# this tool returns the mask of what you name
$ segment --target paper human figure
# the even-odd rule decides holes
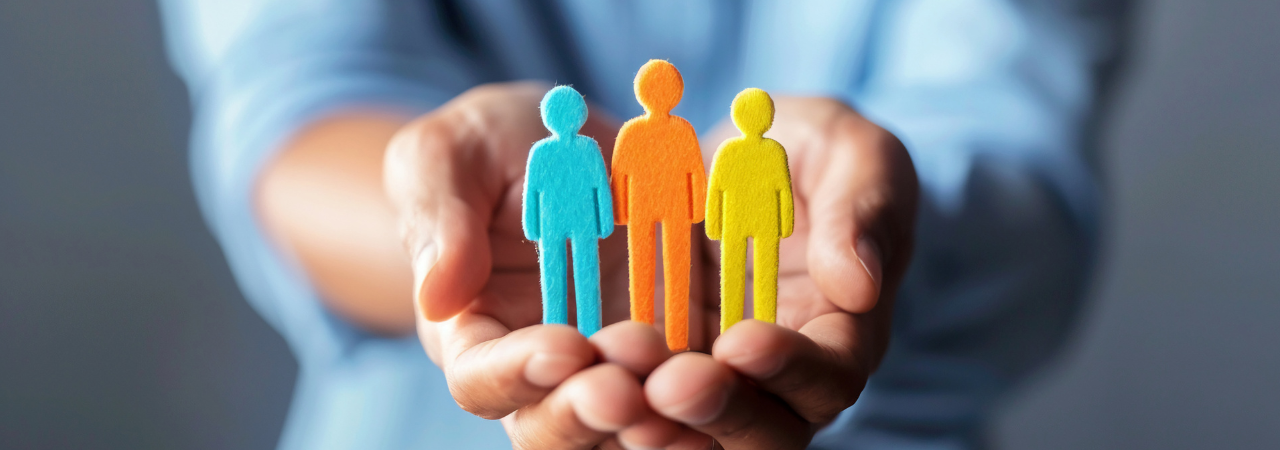
[[[709,238],[721,241],[721,333],[742,319],[745,299],[745,270],[748,237],[753,240],[754,254],[753,318],[761,321],[776,322],[778,264],[780,239],[791,235],[794,224],[794,208],[787,156],[782,145],[762,135],[771,127],[774,116],[774,105],[768,94],[760,89],[750,88],[739,93],[732,102],[731,119],[743,135],[727,140],[718,148],[714,156],[709,182],[705,229]]]
[[[703,221],[706,179],[697,137],[693,127],[686,120],[670,113],[683,95],[683,81],[677,69],[667,61],[651,60],[640,68],[635,80],[635,93],[646,114],[627,121],[620,130],[614,150],[611,179],[615,201],[617,223],[628,227],[631,310],[632,320],[653,324],[654,308],[656,257],[656,224],[662,224],[662,241],[664,296],[664,319],[667,344],[674,351],[688,348],[688,326],[691,225]]]
[[[601,328],[601,302],[598,240],[611,234],[614,226],[612,204],[607,174],[600,148],[594,139],[577,134],[587,119],[587,108],[582,95],[569,86],[556,86],[545,95],[540,105],[543,123],[552,135],[535,143],[530,152],[525,180],[523,206],[523,229],[528,240],[537,241],[543,299],[544,323],[568,324],[566,242],[571,249],[578,330],[589,337]]]

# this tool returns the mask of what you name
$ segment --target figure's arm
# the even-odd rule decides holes
[[[704,214],[706,222],[705,227],[706,233],[709,238],[715,240],[720,240],[722,237],[723,226],[722,221],[722,201],[723,193],[717,175],[717,171],[720,154],[724,147],[723,144],[716,154],[712,164],[711,174],[708,180],[707,195]]]
[[[618,225],[626,225],[628,221],[628,209],[630,205],[628,195],[629,171],[627,144],[630,140],[627,136],[626,130],[630,127],[630,123],[626,123],[621,128],[615,141],[610,177],[614,222]]]
[[[692,223],[702,222],[705,218],[707,194],[707,181],[700,148],[692,126],[688,126],[688,139],[684,146],[684,154],[689,157],[685,165],[688,171],[689,199],[691,206],[692,217],[690,217]]]
[[[595,183],[596,196],[597,226],[600,238],[605,238],[612,234],[614,226],[614,204],[612,191],[607,171],[602,156],[594,158],[594,170],[597,175]],[[594,140],[588,139],[592,144],[593,154],[600,155],[600,147]]]
[[[778,175],[778,183],[780,218],[780,232],[779,237],[784,238],[788,237],[794,232],[794,202],[792,188],[792,182],[786,153],[782,146],[776,142],[774,142],[778,159],[775,163],[781,172]]]
[[[628,192],[627,188],[629,179],[627,175],[620,173],[615,169],[610,181],[611,187],[610,194],[612,198],[612,202],[614,223],[618,225],[626,225],[628,220],[627,211],[628,204],[627,199]]]
[[[541,191],[540,175],[536,166],[539,143],[534,143],[534,147],[530,152],[529,160],[526,167],[522,205],[522,226],[525,237],[531,241],[537,241],[540,236],[540,223]]]

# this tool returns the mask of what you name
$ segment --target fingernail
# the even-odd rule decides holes
[[[618,441],[621,446],[627,450],[663,450],[659,447],[653,447],[630,443],[621,436],[619,436]]]
[[[668,409],[673,411],[672,418],[690,425],[702,425],[710,422],[722,414],[727,404],[734,385],[730,383],[722,386],[717,390],[703,393],[676,405]]]
[[[749,353],[726,359],[726,363],[749,377],[756,379],[767,379],[777,374],[783,368],[784,360],[783,355],[777,354],[767,354]]]
[[[875,285],[877,298],[879,296],[882,280],[882,266],[880,250],[876,244],[868,236],[863,236],[858,239],[856,246],[856,253],[862,265]]]
[[[539,352],[531,356],[526,364],[524,372],[526,378],[530,383],[543,388],[549,388],[557,386],[574,373],[586,366],[587,362],[579,358],[562,354]]]
[[[579,408],[575,408],[575,412],[580,421],[589,428],[598,431],[608,433],[615,433],[621,431],[625,428],[625,424],[610,422],[597,414],[586,412]]]
[[[439,254],[437,246],[433,244],[427,244],[418,254],[413,263],[414,287],[414,299],[419,302],[423,302],[423,288],[427,279],[439,258]],[[423,304],[423,311],[425,315],[427,305]]]

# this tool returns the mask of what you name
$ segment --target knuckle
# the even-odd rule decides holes
[[[453,131],[449,125],[442,120],[426,120],[421,123],[407,135],[406,140],[407,146],[417,157],[422,158],[423,162],[430,162],[453,155]]]
[[[384,157],[384,183],[396,203],[402,203],[414,200],[420,192],[424,180],[440,179],[440,168],[447,168],[452,158],[455,146],[453,132],[441,119],[429,115],[406,126],[396,133],[388,144]]]
[[[388,152],[393,155],[411,156],[417,153],[418,148],[425,143],[437,142],[449,136],[450,130],[445,124],[445,119],[440,112],[433,112],[422,116],[406,125],[396,132],[389,144]]]
[[[881,153],[887,150],[895,150],[903,147],[902,143],[893,133],[853,111],[848,114],[842,115],[834,121],[830,130],[837,147],[849,151],[861,153]]]
[[[538,350],[556,352],[556,353],[567,352],[585,356],[594,356],[594,348],[588,340],[574,328],[567,326],[543,326],[533,331],[533,335],[528,338],[538,342]]]
[[[463,369],[459,370],[451,365],[445,372],[447,385],[451,395],[460,408],[472,414],[485,419],[494,420],[502,418],[516,409],[516,403],[507,392],[496,387],[505,385],[509,386],[515,384],[501,377],[494,377],[490,374],[477,374],[473,370]]]
[[[504,401],[494,396],[491,389],[486,389],[466,383],[460,383],[454,380],[449,380],[448,385],[450,394],[461,409],[481,418],[489,420],[501,419],[511,413],[514,407],[505,409],[500,406]]]
[[[473,102],[482,103],[492,101],[499,101],[506,97],[515,94],[520,93],[527,83],[519,82],[511,83],[489,83],[476,86],[466,91],[460,98]]]
[[[760,427],[760,424],[756,424],[746,420],[736,420],[734,421],[727,421],[720,424],[712,434],[719,440],[743,440],[749,434]]]
[[[502,419],[514,450],[532,450],[577,448],[591,445],[599,440],[598,436],[577,429],[573,426],[571,418],[563,416],[541,408],[521,409]]]
[[[877,217],[883,213],[894,201],[894,194],[891,189],[883,186],[874,186],[859,193],[854,205],[855,217],[862,218],[868,218]]]
[[[535,433],[531,433],[527,430],[528,426],[528,420],[524,420],[524,410],[519,410],[502,419],[502,421],[512,445],[512,450],[530,450],[544,448]]]
[[[479,401],[475,396],[469,395],[456,389],[451,384],[450,391],[458,406],[465,411],[479,417],[489,420],[495,420],[504,417],[506,414],[487,407],[483,405],[485,402]]]
[[[403,214],[397,225],[399,235],[402,246],[412,255],[417,252],[428,250],[428,246],[434,245],[434,240],[430,231],[427,227],[429,226],[429,222],[423,219],[421,211],[411,210]]]
[[[814,406],[803,411],[798,411],[807,422],[815,424],[827,424],[834,420],[839,414],[852,405],[853,401],[856,401],[857,395],[855,394],[851,400],[847,395],[842,393],[834,393],[834,395],[824,397],[815,401],[819,402]]]

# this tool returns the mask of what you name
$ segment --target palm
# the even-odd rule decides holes
[[[473,312],[493,317],[512,330],[540,323],[542,319],[541,304],[540,275],[535,244],[525,239],[522,232],[520,220],[521,184],[517,183],[509,188],[495,214],[489,237],[493,259],[493,270],[487,283],[472,308]],[[625,235],[617,231],[600,242],[600,257],[603,324],[610,324],[627,318],[627,270]],[[574,302],[570,299],[570,320],[573,321]]]
[[[745,320],[718,336],[719,242],[703,239],[705,245],[695,246],[704,287],[694,314],[701,313],[700,328],[708,338],[692,345],[711,354],[690,353],[673,356],[644,381],[649,405],[660,414],[713,437],[726,448],[797,448],[807,444],[815,431],[857,400],[865,382],[887,348],[893,303],[878,300],[891,297],[910,259],[917,185],[909,156],[897,138],[838,101],[821,98],[778,98],[773,128],[764,135],[785,146],[791,177],[795,216],[793,233],[780,242],[777,325]],[[702,148],[708,165],[721,141],[741,134],[727,122],[703,137]]]
[[[814,128],[828,118],[824,114],[837,114],[833,109],[789,104],[789,100],[780,98],[775,126],[765,135],[780,142],[786,149],[793,186],[795,223],[793,234],[781,241],[779,260],[778,305],[777,324],[786,328],[798,330],[814,318],[842,310],[824,295],[809,272],[808,251],[811,235],[811,223],[809,194],[823,162],[814,160],[823,156],[825,139]],[[719,242],[708,239],[702,233],[703,247],[695,246],[695,261],[704,261],[701,270],[703,289],[698,297],[704,307],[694,309],[702,312],[703,335],[709,338],[693,348],[708,350],[719,330],[719,301],[720,251]],[[715,152],[721,142],[741,133],[726,120],[705,136],[702,143],[704,159],[709,168]],[[751,264],[747,264],[747,311],[751,311]]]
[[[542,319],[540,275],[536,245],[525,238],[521,226],[521,209],[525,167],[531,144],[549,134],[537,115],[527,113],[537,110],[538,100],[545,88],[539,85],[517,85],[501,98],[502,102],[527,104],[514,113],[488,118],[485,124],[498,129],[488,130],[475,150],[491,156],[483,162],[490,170],[476,172],[503,174],[502,181],[486,187],[482,181],[477,181],[476,190],[483,191],[492,186],[485,203],[492,205],[487,237],[493,266],[487,282],[469,309],[471,313],[492,317],[511,331],[540,323]],[[613,234],[600,242],[600,256],[603,323],[608,324],[627,318],[627,287],[625,234],[616,229]],[[581,134],[597,139],[604,153],[601,158],[608,162],[618,126],[616,121],[605,115],[593,112]],[[574,301],[569,298],[570,322],[574,317]]]
[[[795,211],[794,232],[780,243],[777,325],[746,321],[719,337],[718,248],[698,225],[691,231],[705,244],[692,246],[689,345],[703,352],[670,356],[653,330],[623,324],[607,327],[590,342],[565,326],[539,326],[542,305],[538,255],[521,228],[524,176],[530,145],[549,134],[533,112],[545,87],[529,83],[476,88],[404,130],[388,149],[386,177],[389,194],[400,207],[406,242],[415,263],[419,336],[430,355],[444,369],[452,393],[463,408],[484,418],[501,418],[514,438],[547,439],[546,429],[570,430],[557,437],[569,447],[602,442],[615,432],[614,423],[636,423],[649,409],[736,448],[781,448],[807,442],[813,430],[856,401],[866,378],[886,348],[892,305],[876,300],[891,296],[909,261],[917,184],[908,154],[897,139],[841,103],[824,99],[784,99],[778,102],[774,127],[767,135],[787,148]],[[629,308],[626,230],[620,227],[600,244],[601,286],[604,325],[626,320]],[[608,162],[618,126],[594,113],[581,133],[598,139]],[[703,142],[704,157],[710,158],[721,141],[738,133],[724,125]]]
[[[480,292],[468,308],[469,313],[492,318],[511,331],[540,323],[542,304],[536,246],[524,238],[521,225],[523,176],[530,145],[548,134],[537,116],[523,112],[535,110],[541,86],[519,86],[500,100],[506,103],[528,103],[520,112],[482,119],[488,130],[468,152],[478,152],[488,156],[472,163],[488,166],[473,173],[502,173],[502,177],[472,180],[472,189],[483,196],[484,213],[489,213],[487,231],[488,250],[492,258],[492,270]],[[781,241],[777,324],[796,331],[816,317],[841,310],[822,293],[809,270],[807,251],[811,228],[809,183],[823,165],[823,140],[814,138],[812,113],[789,114],[784,100],[780,105],[776,125],[767,135],[786,146],[794,188],[795,224],[793,235]],[[705,245],[693,245],[690,293],[690,349],[708,352],[719,331],[719,243],[707,239],[701,225],[693,227],[694,239],[701,239]],[[630,318],[625,227],[617,227],[612,235],[600,242],[603,325]],[[596,138],[602,148],[604,161],[610,162],[617,122],[594,111],[581,133]],[[727,122],[704,137],[702,148],[708,167],[718,143],[739,133]],[[661,276],[656,279],[657,329],[663,329]],[[821,108],[798,108],[807,111]]]

